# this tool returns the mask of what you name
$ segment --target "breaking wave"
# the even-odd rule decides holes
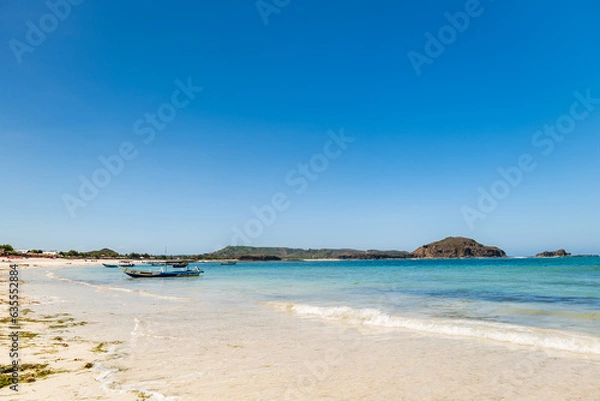
[[[542,329],[503,323],[468,320],[432,319],[423,319],[390,315],[377,309],[356,309],[345,306],[335,307],[325,307],[302,304],[270,302],[266,304],[277,310],[295,314],[299,316],[318,318],[342,322],[353,325],[360,325],[404,329],[440,335],[471,337],[556,350],[587,354],[600,354],[600,338],[589,335],[546,329]]]

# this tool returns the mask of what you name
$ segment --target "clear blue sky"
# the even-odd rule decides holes
[[[434,35],[449,22],[444,14],[465,11],[465,1],[381,2],[294,0],[268,17],[266,26],[253,1],[82,1],[43,40],[30,33],[35,45],[15,57],[15,40],[27,47],[28,20],[36,27],[54,22],[44,1],[5,0],[0,5],[0,241],[22,248],[91,250],[106,246],[122,251],[187,253],[212,251],[232,242],[234,225],[242,229],[253,216],[251,208],[269,204],[274,193],[285,193],[291,203],[251,244],[262,246],[343,247],[414,250],[419,245],[451,235],[465,235],[519,256],[562,246],[573,252],[600,252],[600,162],[600,103],[546,156],[547,147],[531,144],[536,131],[570,113],[576,90],[600,98],[598,1],[521,2],[504,0],[483,1],[467,27],[417,74],[407,55],[411,51],[425,55],[426,31]],[[501,177],[496,169],[516,165],[521,154],[531,154],[538,167],[470,229],[463,216],[462,207],[477,208],[480,187],[488,190]],[[102,165],[97,158],[114,154],[125,141],[134,144],[138,154],[85,206],[70,216],[64,201],[65,193],[77,198],[82,174],[89,179]],[[329,139],[327,130],[340,131],[356,139],[299,195],[300,184],[288,185],[286,175],[321,151]],[[147,113],[155,113],[188,78],[203,90],[146,144],[133,127]]]

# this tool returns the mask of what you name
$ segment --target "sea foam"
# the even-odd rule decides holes
[[[353,325],[360,325],[390,328],[406,329],[438,335],[472,337],[509,343],[584,354],[595,354],[600,355],[600,338],[589,335],[546,329],[542,329],[503,323],[458,319],[454,320],[446,319],[429,318],[425,319],[390,315],[377,309],[355,309],[347,306],[331,307],[316,306],[303,304],[270,302],[267,305],[277,310],[293,313],[299,316],[318,318],[342,322]]]

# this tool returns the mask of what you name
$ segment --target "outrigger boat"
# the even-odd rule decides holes
[[[184,270],[169,270],[162,267],[159,269],[144,269],[125,267],[120,267],[121,270],[126,274],[131,277],[137,278],[142,277],[177,277],[198,276],[205,272],[197,267],[192,268],[188,267]]]
[[[123,261],[119,263],[119,266],[122,267],[133,267],[136,265],[131,262],[127,261]]]
[[[103,263],[103,266],[107,268],[118,268],[119,266],[115,264],[109,264]]]
[[[188,263],[186,262],[173,262],[175,263],[171,263],[170,265],[175,268],[184,268],[188,266]]]

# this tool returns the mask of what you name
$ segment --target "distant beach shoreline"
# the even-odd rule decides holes
[[[88,267],[101,266],[104,264],[117,264],[124,259],[99,259],[59,258],[37,258],[33,257],[25,258],[12,258],[0,257],[0,267],[7,268],[12,264],[18,264],[22,269],[35,268],[53,268],[76,267]],[[292,260],[290,262],[345,262],[354,260],[373,261],[394,261],[401,260],[420,261],[443,260],[483,260],[488,259],[492,260],[505,259],[535,259],[535,256],[508,256],[503,258],[405,258],[357,259],[324,258]],[[240,261],[236,259],[210,260],[198,260],[194,263],[211,263],[218,264],[224,261],[233,260],[239,263],[274,263],[289,262],[285,260],[249,261]],[[157,260],[131,260],[136,264],[147,264],[158,261]],[[600,255],[577,255],[569,256],[570,258],[587,257],[600,257]],[[547,259],[562,258],[558,256],[553,257],[548,257]]]

